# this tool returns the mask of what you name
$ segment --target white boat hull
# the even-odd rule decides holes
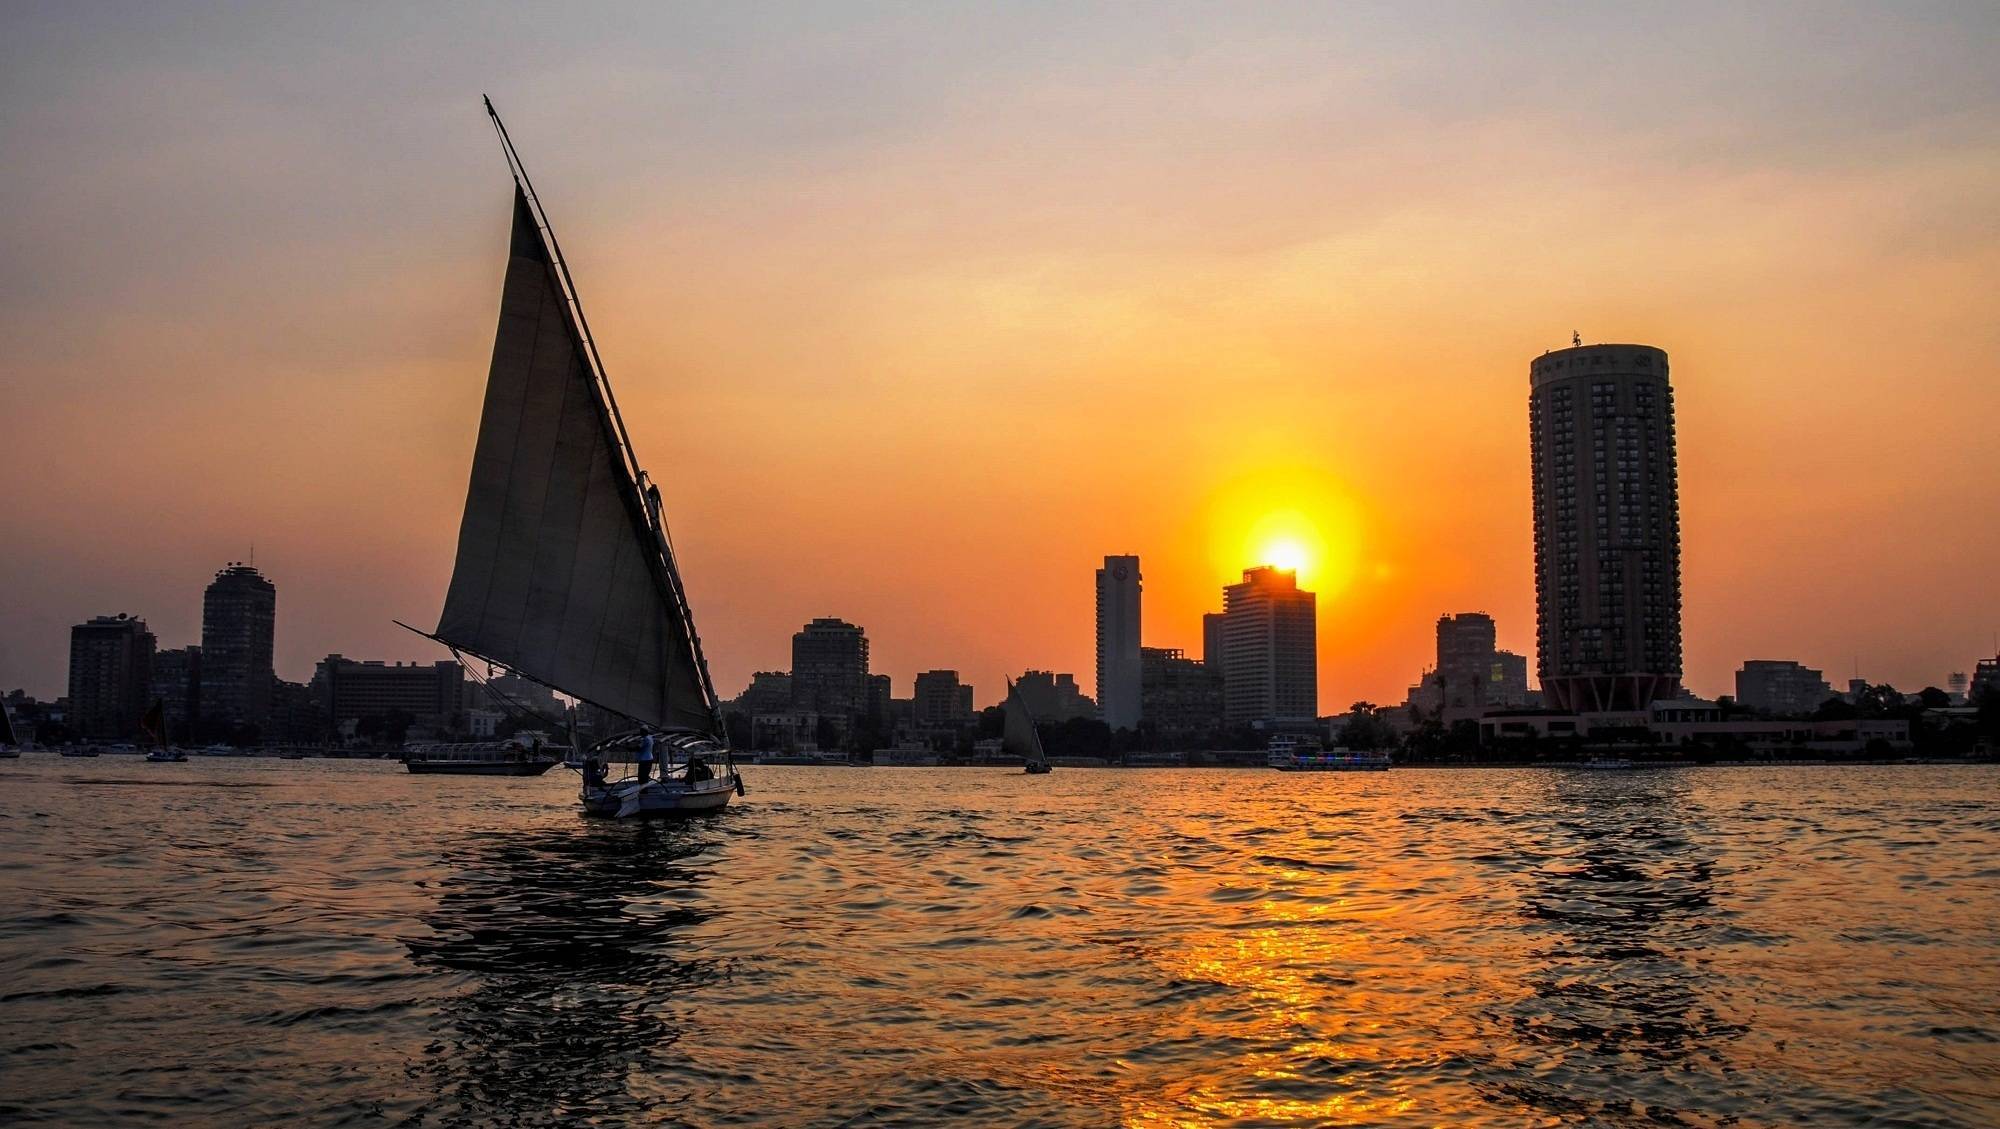
[[[629,780],[598,787],[586,787],[582,794],[582,806],[586,814],[619,817],[673,817],[702,814],[722,810],[736,793],[737,783],[732,777],[720,776],[713,779],[689,783],[679,779],[653,780],[641,783]]]

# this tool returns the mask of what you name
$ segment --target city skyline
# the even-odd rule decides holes
[[[437,608],[445,586],[498,277],[489,258],[505,205],[467,206],[496,171],[475,93],[514,108],[585,284],[639,450],[661,475],[716,679],[725,690],[777,666],[798,623],[833,614],[868,627],[883,671],[958,670],[985,694],[1022,668],[1090,671],[1089,597],[1073,579],[1107,550],[1129,547],[1147,559],[1147,646],[1197,651],[1215,591],[1282,543],[1303,547],[1319,609],[1321,707],[1397,699],[1428,653],[1436,615],[1477,608],[1496,618],[1501,649],[1535,653],[1521,361],[1570,339],[1652,341],[1673,352],[1680,440],[1687,684],[1725,693],[1741,660],[1772,654],[1913,689],[1992,651],[2000,525],[1981,479],[1981,405],[1992,341],[1994,146],[1978,128],[2000,99],[1967,16],[1843,12],[1749,25],[1714,8],[1614,29],[1590,15],[1480,16],[1418,57],[1437,27],[1386,15],[1349,29],[1304,16],[1181,13],[1145,29],[1105,16],[1052,17],[1001,39],[944,36],[928,62],[884,44],[941,30],[936,17],[905,15],[881,38],[830,28],[807,52],[822,70],[791,73],[740,16],[716,15],[687,55],[670,47],[687,15],[632,15],[499,44],[516,82],[493,89],[482,48],[454,46],[441,17],[416,12],[393,34],[294,17],[247,19],[28,14],[5,46],[10,113],[0,130],[23,175],[8,215],[0,316],[17,342],[9,407],[24,426],[0,455],[20,536],[0,550],[0,684],[59,694],[69,627],[113,610],[144,617],[165,648],[199,641],[188,592],[250,546],[284,591],[276,669],[297,681],[327,652],[429,661],[438,653],[390,624]],[[1636,102],[1609,69],[1556,81],[1489,64],[1560,30],[1570,50],[1610,52],[1639,33],[1676,90]],[[627,84],[560,93],[551,78],[608,61]],[[374,62],[393,41],[429,47],[422,75]],[[1799,27],[1866,51],[1788,52]],[[157,96],[86,99],[113,74]],[[284,41],[284,56],[230,49],[247,33]],[[897,96],[832,80],[870,67]],[[676,444],[690,419],[719,443]]]

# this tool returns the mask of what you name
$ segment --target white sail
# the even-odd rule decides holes
[[[1009,754],[1019,756],[1028,764],[1046,763],[1046,757],[1034,721],[1010,679],[1003,709],[1003,749]]]
[[[716,712],[694,632],[684,613],[672,562],[647,515],[647,504],[630,469],[622,436],[558,274],[559,264],[517,183],[512,240],[485,400],[452,578],[435,636],[450,645],[498,663],[574,696],[654,726],[716,731]]]

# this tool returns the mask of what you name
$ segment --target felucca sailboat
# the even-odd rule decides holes
[[[622,816],[713,812],[743,793],[662,511],[660,493],[637,460],[554,231],[490,98],[486,103],[514,180],[513,228],[497,331],[452,578],[435,632],[420,632],[453,650],[506,668],[630,723],[629,731],[599,741],[571,765],[582,770],[581,805],[587,813]],[[641,775],[610,780],[609,765],[636,761]]]
[[[1025,774],[1048,774],[1051,769],[1033,719],[1013,682],[1009,679],[1007,695],[1003,707],[1003,726],[1002,745],[1005,752],[1023,757]]]

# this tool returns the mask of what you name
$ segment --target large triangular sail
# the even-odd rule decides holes
[[[449,645],[513,669],[573,696],[653,726],[718,733],[716,705],[652,493],[641,489],[606,387],[565,285],[567,278],[517,174],[512,240],[488,382],[453,574],[435,636]]]
[[[1034,721],[1014,684],[1009,680],[1007,695],[1004,703],[1002,741],[1005,753],[1022,757],[1024,763],[1032,765],[1046,764],[1046,756]]]

